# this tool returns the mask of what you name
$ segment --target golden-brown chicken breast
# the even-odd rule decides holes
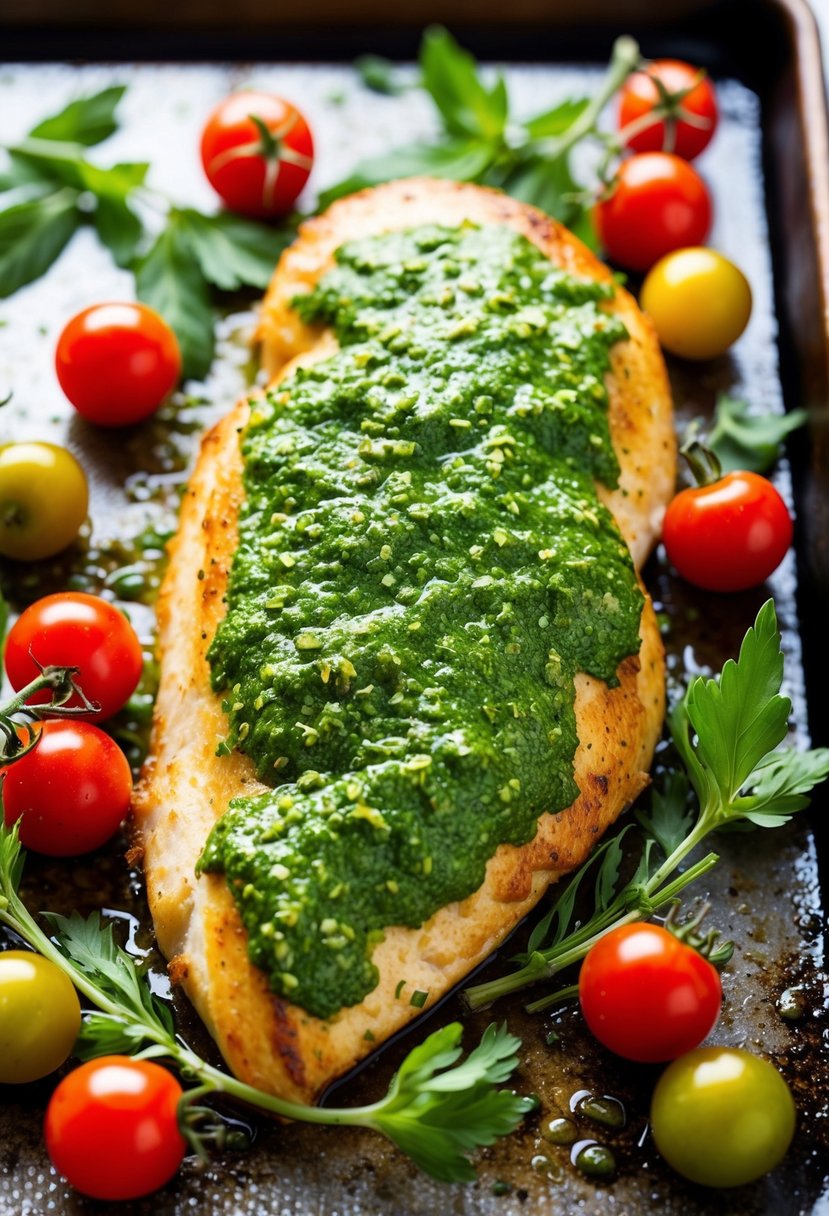
[[[536,836],[524,845],[501,844],[490,858],[482,885],[467,897],[439,909],[417,928],[389,924],[372,955],[380,980],[361,1001],[323,1019],[271,991],[266,975],[249,960],[247,934],[224,874],[195,872],[208,836],[234,796],[265,793],[251,758],[237,749],[220,756],[216,746],[228,735],[228,717],[212,687],[206,653],[225,613],[229,574],[237,544],[239,511],[244,497],[240,441],[251,407],[242,401],[206,437],[185,498],[158,607],[161,677],[150,756],[135,799],[134,814],[143,847],[148,896],[161,949],[215,1038],[231,1070],[249,1083],[287,1097],[309,1102],[331,1081],[422,1011],[410,1002],[412,992],[428,993],[427,1009],[487,956],[559,877],[580,864],[603,832],[644,787],[664,713],[663,654],[653,609],[647,598],[640,622],[641,649],[621,662],[615,688],[581,671],[574,680],[578,744],[573,763],[578,797],[557,814],[541,813]],[[419,179],[393,183],[342,200],[302,227],[298,241],[283,255],[264,303],[259,330],[265,366],[290,395],[294,367],[329,358],[338,346],[330,330],[303,323],[290,301],[314,285],[332,264],[334,251],[345,242],[386,232],[435,225],[506,226],[526,236],[557,268],[610,285],[609,271],[571,234],[536,210],[482,187]],[[652,330],[628,294],[616,286],[604,310],[622,319],[628,336],[614,343],[608,379],[610,433],[620,469],[617,488],[598,487],[639,567],[655,540],[675,476],[671,404],[664,367]]]

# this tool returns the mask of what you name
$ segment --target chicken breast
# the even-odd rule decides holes
[[[576,678],[575,706],[579,743],[573,764],[579,796],[566,811],[541,815],[536,836],[526,846],[501,845],[490,859],[482,886],[467,898],[442,908],[417,929],[390,925],[373,955],[380,982],[363,1000],[328,1019],[317,1018],[271,992],[265,975],[248,959],[247,936],[223,874],[195,874],[208,834],[233,797],[264,792],[251,760],[239,751],[217,757],[217,745],[227,733],[227,716],[211,686],[206,651],[222,618],[243,493],[239,438],[250,408],[243,400],[206,436],[186,495],[158,605],[160,678],[150,755],[134,801],[134,818],[143,848],[148,897],[160,947],[168,958],[173,981],[183,985],[234,1073],[250,1084],[291,1099],[311,1102],[329,1082],[422,1012],[408,1001],[416,988],[428,994],[427,1009],[481,962],[532,908],[552,882],[579,865],[605,830],[643,789],[664,714],[663,652],[652,605],[647,599],[641,621],[641,653],[622,662],[614,689],[581,672]],[[265,368],[281,380],[299,363],[325,358],[337,348],[332,334],[303,324],[289,303],[328,270],[337,246],[359,237],[428,224],[506,225],[527,236],[558,268],[609,283],[610,273],[573,235],[538,211],[490,190],[443,181],[415,179],[390,184],[346,198],[303,226],[297,242],[283,255],[263,305],[259,330]],[[608,308],[624,321],[629,337],[613,347],[609,388],[611,437],[622,469],[617,489],[599,491],[618,522],[638,569],[653,544],[675,480],[675,451],[669,389],[657,341],[630,295],[617,287]]]

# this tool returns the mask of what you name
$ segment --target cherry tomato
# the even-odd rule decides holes
[[[712,212],[708,191],[702,179],[686,161],[670,153],[652,152],[633,156],[621,163],[612,192],[597,203],[594,214],[599,238],[610,260],[632,270],[645,271],[666,254],[683,247],[703,244],[710,228]]]
[[[88,489],[84,471],[71,453],[59,445],[38,441],[12,443],[0,446],[0,555],[20,560],[35,561],[50,557],[62,550],[74,540],[87,515]]]
[[[620,926],[600,938],[584,959],[579,978],[579,997],[584,1018],[595,1037],[616,1054],[640,1062],[660,1062],[671,1059],[699,1045],[715,1025],[721,1005],[721,986],[717,970],[694,949],[657,924],[635,923]]]
[[[182,366],[179,344],[173,331],[158,313],[142,303],[101,303],[85,309],[70,320],[59,337],[55,358],[57,376],[64,393],[80,414],[89,421],[105,427],[119,427],[139,422],[155,412],[179,381]]]
[[[211,112],[204,127],[201,140],[201,157],[204,170],[212,186],[231,210],[256,218],[277,217],[289,212],[305,184],[312,168],[314,151],[311,133],[303,116],[291,103],[269,93],[247,91],[228,96]]]
[[[125,755],[110,737],[91,723],[77,720],[50,720],[37,726],[38,741],[32,750],[3,769],[2,797],[5,823],[10,826],[19,821],[20,840],[25,847],[50,856],[75,856],[100,847],[114,834],[128,811],[132,790],[131,770]]]
[[[709,590],[725,592],[743,590],[759,585],[777,568],[791,544],[793,528],[788,509],[776,489],[766,478],[750,471],[732,471],[708,485],[686,488],[674,497],[665,514],[662,536],[668,557],[682,577],[692,584]]]
[[[45,1136],[48,1153],[57,1171],[82,1193],[95,1199],[120,1200],[139,1198],[160,1188],[175,1175],[185,1152],[185,1143],[178,1129],[176,1110],[183,1089],[169,1071],[154,1063],[115,1055],[89,1061],[67,1075],[57,1086],[48,1105],[45,1120]]]
[[[80,670],[76,680],[88,699],[100,705],[100,712],[95,715],[96,722],[108,718],[124,705],[136,687],[142,671],[142,653],[139,641],[130,623],[120,611],[105,600],[82,592],[65,592],[47,596],[30,605],[13,625],[7,637],[5,657],[6,670],[13,688],[18,691],[35,678],[39,670],[37,665],[77,666]],[[31,703],[45,703],[51,698],[45,691],[31,697]],[[74,696],[68,705],[81,705],[80,700]]]
[[[661,345],[672,353],[688,359],[709,359],[723,354],[742,334],[751,315],[752,300],[750,287],[744,275],[733,263],[715,251],[704,247],[690,247],[667,255],[652,267],[644,281],[640,295],[640,304],[653,322]]]
[[[62,1064],[71,1052],[79,1031],[81,1016],[79,1000],[71,982],[57,966],[42,956],[24,951],[8,950],[0,954],[0,1083],[27,1083],[48,1075]]]
[[[796,1114],[793,1098],[785,1081],[770,1063],[741,1049],[714,1046],[695,1050],[671,1063],[655,1087],[651,1109],[651,1125],[657,1148],[666,1161],[684,1177],[706,1186],[729,1187],[747,1184],[775,1167],[783,1159],[794,1134]]]
[[[688,161],[693,160],[707,146],[714,134],[719,119],[714,86],[702,72],[682,60],[654,60],[648,67],[629,76],[619,93],[618,125],[624,144],[636,152],[661,151],[672,152]]]

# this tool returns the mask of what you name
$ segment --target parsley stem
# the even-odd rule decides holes
[[[597,941],[613,928],[645,918],[674,899],[685,887],[716,865],[719,855],[710,853],[660,889],[660,885],[677,866],[687,851],[685,841],[671,856],[655,875],[636,892],[622,891],[604,911],[595,913],[587,922],[561,942],[545,950],[536,951],[525,966],[509,975],[466,989],[462,995],[469,1010],[483,1009],[499,998],[557,974],[583,958]],[[628,909],[627,894],[636,899],[636,906]]]

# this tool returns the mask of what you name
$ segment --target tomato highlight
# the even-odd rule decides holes
[[[38,441],[8,443],[0,447],[0,555],[23,561],[38,561],[54,556],[73,542],[86,519],[88,507],[88,485],[82,466],[69,451],[59,445]]]
[[[287,214],[304,187],[311,171],[314,154],[312,135],[304,116],[291,103],[274,94],[245,90],[222,99],[209,116],[202,132],[200,149],[203,168],[210,183],[231,210],[254,218],[267,219]]]
[[[92,1060],[69,1073],[57,1086],[48,1105],[45,1120],[46,1146],[55,1169],[77,1190],[96,1200],[132,1200],[153,1192],[170,1180],[178,1169],[185,1153],[185,1142],[178,1129],[177,1105],[183,1091],[173,1074],[153,1062],[115,1055]]]
[[[703,244],[711,227],[712,207],[707,188],[698,173],[681,157],[665,152],[649,152],[636,155],[622,161],[609,191],[594,207],[594,216],[599,240],[611,261],[631,270],[646,271],[663,256],[677,249]]]
[[[88,699],[101,707],[98,713],[81,715],[103,721],[119,710],[134,692],[142,673],[143,657],[140,643],[129,621],[116,607],[101,598],[81,592],[64,592],[44,597],[26,608],[9,631],[6,643],[5,666],[11,686],[18,692],[37,677],[41,666],[78,667],[77,682]],[[30,703],[43,704],[49,702],[50,694],[44,691],[33,696]],[[83,703],[74,695],[66,704],[78,707]]]
[[[617,124],[621,140],[629,148],[637,152],[662,151],[673,153],[688,161],[695,159],[709,144],[717,128],[718,110],[714,86],[704,73],[683,61],[668,59],[651,61],[643,70],[634,73],[626,80],[619,93]]]
[[[123,752],[109,736],[89,722],[73,720],[44,721],[36,727],[38,741],[32,749],[3,770],[2,793],[4,820],[8,828],[18,822],[21,843],[27,848],[48,856],[76,856],[99,848],[111,838],[127,814],[132,792],[131,770]]]
[[[792,519],[780,494],[766,478],[750,471],[733,471],[708,484],[687,488],[679,492],[668,506],[663,523],[662,538],[668,558],[682,577],[696,586],[712,591],[731,592],[749,589],[764,582],[780,564],[791,545],[793,530]]]
[[[587,1025],[596,1038],[613,1052],[633,1061],[655,1063],[673,1059],[701,1043],[714,1027],[720,1011],[722,992],[718,973],[710,962],[671,932],[653,923],[634,923],[620,926],[601,937],[586,955],[579,976],[579,1000]]]
[[[65,395],[80,414],[90,422],[106,427],[120,427],[140,422],[155,412],[174,389],[181,375],[182,361],[178,341],[172,329],[157,312],[142,303],[110,302],[92,306],[75,315],[64,328],[58,340],[55,356],[56,373]]]
[[[657,1083],[651,1105],[651,1126],[657,1148],[669,1165],[691,1181],[710,1187],[734,1187],[748,1184],[777,1166],[785,1155],[794,1134],[796,1119],[795,1105],[789,1087],[771,1063],[742,1049],[715,1046],[697,1049],[671,1063]]]
[[[725,353],[744,331],[751,315],[752,297],[748,281],[736,265],[714,250],[699,246],[678,250],[659,260],[648,272],[640,293],[640,304],[652,321],[661,345],[671,353],[690,360],[710,359]]]
[[[8,950],[0,953],[0,1083],[11,1084],[29,1083],[48,1075],[60,1066],[70,1055],[80,1028],[81,1012],[77,994],[71,982],[60,968],[42,956],[26,951]]]

